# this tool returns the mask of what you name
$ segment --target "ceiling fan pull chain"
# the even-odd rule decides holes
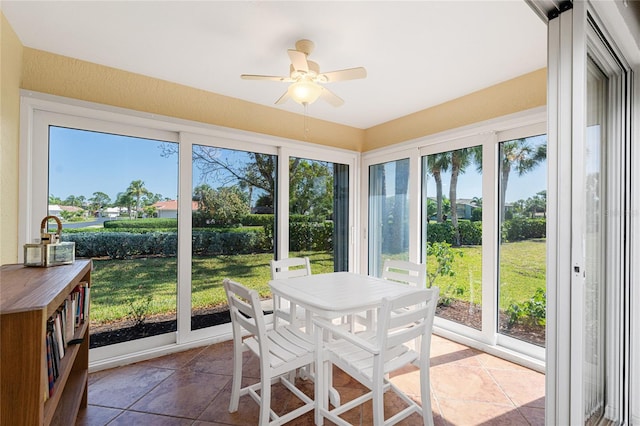
[[[308,124],[308,116],[307,111],[308,107],[308,103],[304,103],[304,119],[303,123],[304,127],[304,137],[305,141],[308,141],[308,135],[309,131]]]

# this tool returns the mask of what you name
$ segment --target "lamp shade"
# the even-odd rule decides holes
[[[289,86],[288,91],[289,96],[295,101],[300,104],[310,104],[316,101],[319,97],[323,89],[321,86],[311,81],[305,80],[301,80],[294,83]]]

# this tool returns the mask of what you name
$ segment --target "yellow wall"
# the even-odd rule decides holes
[[[364,130],[315,119],[308,119],[309,132],[305,136],[303,116],[189,87],[22,46],[19,40],[1,12],[1,51],[2,55],[1,104],[2,131],[0,208],[0,259],[3,264],[17,262],[19,122],[19,88],[108,105],[195,121],[363,152],[493,118],[545,105],[546,101],[546,71],[542,69],[428,109]]]
[[[18,236],[17,232],[18,220],[18,205],[19,125],[20,98],[19,93],[22,65],[23,47],[15,33],[2,13],[0,14],[0,136],[0,264],[13,263],[17,262]]]
[[[71,58],[25,47],[24,54],[22,88],[30,90],[98,103],[249,131],[359,151],[363,148],[364,131],[360,129],[309,118],[308,123],[309,133],[305,135],[304,116],[177,84]]]
[[[513,79],[427,109],[366,129],[365,144],[367,151],[447,130],[452,129],[521,111],[546,105],[546,69],[541,69]]]

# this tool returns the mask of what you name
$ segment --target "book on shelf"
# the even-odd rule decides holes
[[[59,312],[57,312],[54,319],[54,331],[60,359],[63,357],[65,353],[64,348],[65,344],[64,344],[62,324],[61,321],[61,316]]]

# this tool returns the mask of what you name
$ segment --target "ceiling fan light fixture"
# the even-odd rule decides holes
[[[303,105],[307,105],[312,103],[316,101],[320,96],[322,92],[323,88],[319,85],[311,81],[305,80],[299,80],[289,86],[288,93],[291,99],[298,103]]]

